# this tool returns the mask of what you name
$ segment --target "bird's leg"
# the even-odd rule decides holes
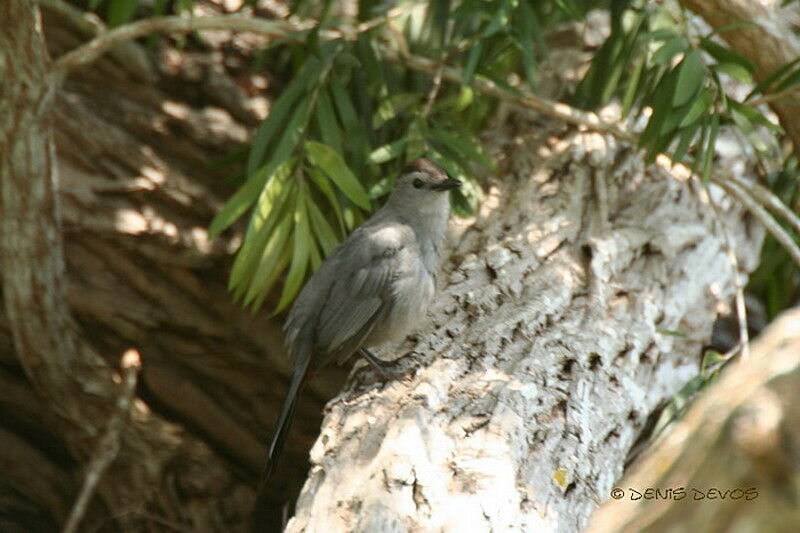
[[[399,369],[397,362],[390,362],[384,361],[375,356],[369,349],[361,347],[363,348],[359,348],[359,352],[367,361],[376,373],[380,374],[384,379],[396,378],[404,375],[405,373],[400,367]]]

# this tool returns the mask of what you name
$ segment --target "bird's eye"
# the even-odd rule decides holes
[[[421,179],[417,178],[412,182],[415,188],[420,189],[424,184],[424,183]]]

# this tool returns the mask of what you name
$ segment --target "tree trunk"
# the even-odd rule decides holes
[[[0,436],[4,444],[3,491],[9,505],[0,516],[0,530],[56,530],[64,521],[84,478],[83,468],[112,414],[119,388],[114,381],[121,353],[134,346],[143,357],[139,394],[118,460],[104,478],[85,524],[89,529],[115,521],[133,531],[166,523],[201,531],[245,530],[265,452],[264,447],[290,375],[278,319],[268,319],[269,309],[254,316],[233,304],[225,288],[233,251],[241,235],[235,230],[213,243],[207,237],[207,224],[234,189],[224,181],[236,170],[209,168],[213,161],[242,146],[259,117],[245,105],[248,96],[209,54],[162,47],[162,60],[174,70],[160,73],[142,59],[140,45],[124,47],[70,77],[56,95],[50,112],[40,117],[35,108],[45,89],[43,78],[48,62],[29,2],[3,2],[0,53],[4,70],[0,101],[15,104],[2,110],[2,146],[3,305],[0,309],[0,388],[3,405]],[[271,486],[268,501],[275,508],[273,525],[280,524],[281,509],[299,488],[307,470],[307,451],[317,433],[323,405],[340,387],[345,371],[334,369],[308,386],[280,481]],[[92,34],[69,12],[43,11],[49,53],[55,57],[87,40]]]
[[[578,531],[621,474],[627,453],[655,408],[697,374],[702,346],[708,341],[717,309],[734,294],[733,269],[726,255],[725,239],[703,188],[658,166],[644,167],[640,153],[595,133],[568,133],[561,139],[539,133],[542,126],[528,123],[494,144],[508,164],[478,219],[458,237],[438,303],[408,359],[409,376],[383,385],[368,372],[356,372],[345,391],[330,404],[319,439],[311,451],[312,468],[287,531]],[[755,267],[762,234],[729,201],[713,190],[744,270]]]

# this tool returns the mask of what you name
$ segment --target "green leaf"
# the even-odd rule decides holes
[[[111,27],[117,27],[131,20],[135,14],[139,1],[137,0],[110,0],[108,11],[107,23]]]
[[[471,105],[474,99],[474,91],[471,87],[465,86],[461,86],[458,97],[455,106],[457,111],[462,111]]]
[[[315,114],[321,137],[323,142],[338,152],[342,153],[342,147],[341,143],[342,131],[339,126],[328,91],[323,91],[319,92]]]
[[[255,202],[264,186],[268,177],[265,168],[263,171],[250,176],[247,182],[228,200],[223,208],[214,218],[211,223],[209,230],[210,237],[214,238],[227,228],[247,211],[248,208]]]
[[[650,102],[653,112],[648,121],[648,123],[641,135],[639,141],[641,147],[648,148],[648,152],[654,157],[658,154],[653,153],[652,147],[663,130],[664,123],[672,111],[672,101],[674,97],[676,84],[678,76],[678,70],[674,69],[664,76],[659,81],[654,90],[654,94],[651,102]]]
[[[504,8],[505,6],[503,2],[496,4],[498,7],[494,12],[489,24],[486,26],[481,35],[484,40],[507,27],[509,22],[507,13]]]
[[[580,8],[570,0],[554,0],[555,5],[571,18],[574,21],[578,21],[583,18],[583,14],[581,8]]]
[[[406,143],[406,160],[410,161],[419,157],[423,156],[427,148],[427,125],[425,120],[421,118],[417,118],[411,122],[405,135]]]
[[[709,54],[721,64],[726,63],[737,65],[742,69],[747,72],[749,77],[751,78],[756,69],[755,63],[734,51],[718,44],[710,39],[706,38],[701,38],[701,45]]]
[[[705,79],[704,75],[705,69],[699,54],[696,50],[692,50],[684,58],[678,66],[678,77],[672,102],[673,107],[682,106],[695,96],[702,86]]]
[[[378,108],[372,118],[372,128],[377,129],[387,122],[393,119],[402,112],[418,102],[422,96],[418,93],[399,93],[383,100]]]
[[[478,62],[482,54],[483,46],[480,41],[475,43],[471,49],[468,57],[465,63],[463,73],[464,85],[469,85],[472,83],[474,74],[476,70]]]
[[[661,328],[656,328],[655,331],[660,334],[670,336],[684,338],[688,336],[686,334],[676,330],[673,330]]]
[[[493,163],[488,157],[481,152],[479,147],[474,144],[473,139],[460,137],[449,132],[441,128],[434,127],[429,131],[432,138],[448,147],[459,156],[470,159],[484,168],[489,169],[493,168]]]
[[[683,37],[678,36],[676,38],[665,41],[663,45],[653,54],[652,61],[656,64],[660,64],[669,65],[673,57],[678,54],[687,51],[689,47],[688,41]]]
[[[368,160],[372,163],[377,164],[381,164],[394,159],[401,155],[407,139],[402,138],[391,143],[385,144],[372,151],[368,157]]]
[[[685,156],[701,125],[700,120],[682,129],[678,143],[672,155],[672,159],[675,164],[680,163]]]
[[[800,57],[782,66],[774,71],[752,89],[752,90],[744,100],[750,100],[754,94],[761,93],[766,94],[769,92],[775,92],[770,90],[771,87],[780,80],[783,80],[787,74],[797,68],[800,72]]]
[[[276,309],[275,313],[282,311],[294,298],[301,288],[309,263],[311,249],[315,246],[309,228],[308,215],[306,211],[306,201],[307,190],[302,188],[296,201],[294,213],[293,253],[288,273],[283,288],[282,294]]]
[[[536,87],[538,74],[538,65],[534,52],[536,45],[533,38],[536,38],[542,42],[541,30],[535,12],[531,7],[528,2],[524,0],[520,2],[513,18],[514,24],[514,33],[516,37],[514,40],[520,52],[526,81],[532,87]]]
[[[747,119],[750,123],[762,125],[779,134],[785,133],[781,126],[772,122],[768,119],[758,110],[729,98],[728,103],[732,110],[738,113]]]
[[[641,86],[642,74],[643,73],[646,61],[645,57],[641,56],[637,61],[633,74],[629,79],[626,87],[622,102],[623,109],[622,114],[623,117],[627,117],[631,110],[636,99],[639,94],[638,90]]]
[[[301,69],[299,73],[282,93],[271,109],[268,117],[259,127],[253,140],[247,166],[247,173],[251,174],[262,165],[276,134],[287,131],[286,122],[294,109],[293,117],[297,115],[296,102],[309,90],[312,75],[320,66],[320,61],[313,57],[309,57]],[[301,102],[307,103],[307,99],[302,99]]]
[[[281,271],[281,264],[288,260],[288,250],[286,246],[292,228],[292,219],[287,216],[280,220],[271,234],[258,261],[258,268],[249,283],[237,286],[234,290],[234,296],[242,300],[245,306],[252,305],[253,310],[258,308],[276,280]]]
[[[289,179],[295,162],[289,161],[276,171],[262,192],[250,221],[243,243],[236,256],[229,279],[229,290],[249,284],[258,265],[258,261],[268,240],[279,221],[283,219],[288,200],[292,196],[294,189]]]
[[[362,185],[351,171],[341,156],[327,145],[313,141],[307,141],[305,145],[307,154],[312,164],[320,168],[353,203],[365,210],[371,210],[369,199]]]
[[[739,21],[714,28],[709,34],[709,36],[716,34],[721,34],[729,31],[733,31],[743,29],[756,28],[757,26],[754,22],[744,21]]]
[[[393,180],[392,180],[387,176],[377,181],[368,191],[368,195],[371,200],[375,200],[384,196],[390,193],[393,184]]]
[[[800,69],[798,69],[793,72],[785,77],[776,87],[773,92],[778,93],[788,89],[793,86],[800,84]]]
[[[337,218],[339,224],[341,235],[346,235],[346,229],[342,214],[342,208],[338,201],[336,193],[329,181],[319,169],[311,167],[306,170],[311,179],[323,193],[330,203],[331,208]]]
[[[313,200],[309,196],[307,200],[307,207],[313,229],[317,239],[321,246],[326,257],[339,243],[335,232],[327,219]]]
[[[590,68],[587,74],[579,84],[576,90],[575,99],[578,105],[590,109],[595,108],[606,103],[611,94],[615,91],[623,66],[619,60],[625,47],[624,36],[614,32],[603,44],[595,54]]]
[[[681,121],[678,127],[682,128],[694,123],[702,117],[709,109],[713,101],[713,95],[712,91],[708,89],[704,89],[694,101],[688,112]]]
[[[370,152],[370,145],[364,133],[366,127],[359,119],[354,107],[351,99],[340,80],[334,79],[330,85],[333,98],[343,128],[348,137],[348,146],[353,154],[362,155]]]
[[[719,126],[719,115],[715,114],[711,116],[711,124],[709,128],[708,141],[704,155],[703,160],[702,181],[706,183],[709,181],[714,157],[716,153],[716,142]]]
[[[656,30],[647,32],[643,32],[642,38],[647,41],[661,41],[666,42],[675,39],[679,39],[682,37],[672,29],[666,28]]]
[[[747,70],[737,63],[720,63],[714,66],[718,71],[722,72],[735,79],[743,83],[748,84],[752,83],[752,76]]]

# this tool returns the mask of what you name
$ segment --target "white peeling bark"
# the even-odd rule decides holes
[[[511,531],[577,531],[621,475],[625,456],[655,405],[673,394],[696,373],[701,347],[708,339],[719,302],[729,301],[736,289],[720,226],[695,183],[672,178],[657,165],[646,169],[637,153],[597,134],[573,134],[565,140],[546,142],[529,134],[542,128],[528,125],[526,135],[498,147],[508,165],[477,221],[459,236],[428,330],[420,333],[406,379],[382,383],[369,371],[355,370],[347,389],[330,404],[320,437],[311,453],[312,469],[287,530],[292,532]],[[718,200],[737,247],[743,270],[754,268],[762,235],[723,200]],[[657,330],[679,330],[685,338],[661,334]]]

